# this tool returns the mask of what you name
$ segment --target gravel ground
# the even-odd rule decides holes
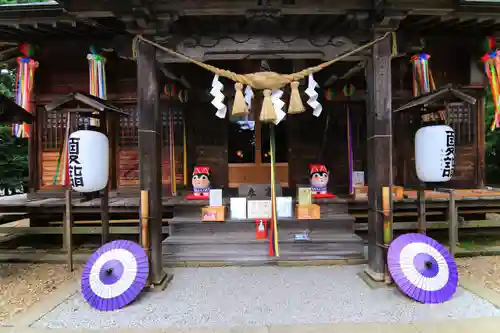
[[[43,297],[46,296],[64,282],[79,274],[79,268],[72,273],[67,273],[65,265],[37,264],[0,264],[0,323],[9,320],[16,314],[29,308]]]
[[[500,311],[491,304],[460,288],[450,302],[438,305],[423,305],[409,300],[393,288],[370,289],[357,275],[363,268],[359,266],[335,266],[331,267],[296,267],[290,268],[268,267],[200,268],[180,268],[173,271],[174,279],[163,293],[144,293],[138,301],[121,310],[113,312],[99,312],[92,309],[82,298],[79,292],[34,323],[33,327],[62,328],[82,328],[99,329],[114,328],[219,327],[265,325],[322,324],[344,322],[378,322],[403,323],[420,321],[500,316]]]
[[[487,256],[484,257],[460,258],[456,260],[459,271],[459,275],[483,284],[486,287],[500,293],[500,256]]]

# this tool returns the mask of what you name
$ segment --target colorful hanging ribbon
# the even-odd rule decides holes
[[[105,66],[106,60],[103,56],[96,54],[91,53],[86,56],[89,62],[89,91],[91,95],[98,97],[102,99],[107,99],[106,74]],[[99,120],[96,118],[90,118],[90,125],[98,127],[99,125]]]
[[[429,93],[436,89],[434,80],[431,71],[429,67],[429,63],[430,55],[426,53],[422,53],[412,57],[413,81],[413,91],[414,97],[424,94]]]
[[[171,107],[169,113],[170,118],[169,125],[169,142],[170,164],[170,170],[171,186],[171,190],[172,196],[176,196],[177,188],[176,170],[175,147],[175,135],[174,128],[175,124],[174,119],[174,111]]]
[[[500,55],[499,51],[494,51],[485,54],[481,59],[485,66],[485,71],[487,76],[489,80],[491,92],[493,100],[495,107],[495,114],[493,122],[490,126],[490,130],[492,131],[500,126],[500,87]]]
[[[32,51],[31,47],[23,44],[20,49],[26,56],[17,58],[18,67],[16,81],[16,103],[31,113],[32,111],[32,97],[34,82],[34,73],[39,64],[39,63],[31,58]],[[13,124],[12,129],[12,134],[19,138],[29,138],[31,134],[31,129],[30,124],[24,123],[22,124]]]
[[[324,96],[325,100],[330,101],[334,100],[335,95],[335,91],[333,89],[329,88],[324,91]]]
[[[175,84],[166,84],[164,87],[164,93],[167,99],[172,100],[177,100],[181,102],[182,103],[187,103],[189,95],[187,90],[180,89],[179,90]]]

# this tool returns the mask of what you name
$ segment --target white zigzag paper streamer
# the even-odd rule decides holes
[[[224,119],[226,116],[227,111],[227,107],[224,103],[224,95],[222,91],[224,87],[222,83],[221,83],[219,79],[219,75],[215,75],[212,84],[212,89],[210,90],[210,94],[214,97],[211,103],[211,104],[217,108],[216,116],[222,119]]]
[[[283,91],[279,89],[272,92],[271,97],[272,102],[277,116],[277,118],[274,124],[277,125],[285,118],[286,114],[287,113],[283,111],[283,108],[285,104],[281,99],[283,92]]]
[[[244,92],[244,97],[248,110],[250,111],[252,103],[253,97],[254,99],[254,94],[252,88],[248,85],[247,85]]]
[[[314,80],[314,78],[312,74],[310,74],[308,78],[308,87],[305,91],[305,92],[309,97],[309,101],[308,99],[307,103],[313,110],[313,115],[317,117],[319,117],[322,111],[322,106],[317,100],[319,95],[318,94],[315,89],[319,87],[318,83]]]

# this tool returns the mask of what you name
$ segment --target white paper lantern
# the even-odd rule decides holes
[[[73,190],[80,192],[91,192],[103,190],[107,185],[109,172],[109,141],[105,134],[96,131],[84,130],[79,130],[70,135],[68,143],[69,176]]]
[[[416,134],[415,139],[415,160],[417,177],[424,182],[445,182],[450,180],[453,175],[455,163],[455,133],[453,129],[446,125],[436,125],[434,126],[427,126],[419,129]]]

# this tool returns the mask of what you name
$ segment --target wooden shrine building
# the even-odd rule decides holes
[[[250,117],[236,120],[229,116],[234,96],[233,82],[222,79],[228,115],[223,119],[216,117],[210,94],[213,74],[143,41],[133,43],[134,36],[138,35],[194,59],[239,73],[266,71],[289,73],[330,60],[380,38],[379,42],[345,58],[315,75],[323,111],[317,118],[308,106],[306,112],[287,116],[276,128],[276,180],[285,195],[295,196],[297,187],[309,184],[309,164],[326,164],[330,172],[329,191],[337,195],[336,199],[322,201],[322,215],[337,223],[321,225],[322,220],[308,224],[311,234],[328,226],[347,236],[343,239],[318,237],[317,251],[286,240],[298,228],[307,228],[293,221],[280,223],[285,259],[308,260],[316,258],[362,258],[362,242],[353,236],[353,229],[368,230],[369,266],[375,277],[383,273],[383,212],[382,187],[392,188],[394,192],[388,213],[394,221],[414,225],[418,218],[416,189],[421,185],[416,176],[413,138],[417,129],[431,117],[440,117],[456,131],[457,143],[455,175],[445,187],[457,189],[457,208],[464,221],[492,212],[500,212],[500,192],[485,189],[485,89],[488,84],[481,61],[486,37],[495,35],[500,26],[500,4],[461,0],[363,0],[341,1],[303,0],[258,0],[118,1],[62,0],[58,3],[0,7],[1,57],[14,67],[19,43],[29,43],[35,46],[34,58],[40,63],[35,73],[32,102],[34,118],[30,140],[30,191],[27,202],[0,206],[3,211],[25,209],[42,225],[64,210],[62,198],[65,186],[59,164],[67,123],[64,113],[47,111],[44,107],[59,96],[76,91],[89,92],[89,49],[106,58],[106,99],[129,114],[110,128],[110,214],[138,213],[139,190],[149,190],[153,262],[161,263],[162,230],[170,235],[163,244],[166,261],[221,260],[218,254],[238,246],[229,261],[261,260],[267,256],[266,246],[239,240],[218,250],[207,237],[228,228],[230,223],[216,225],[187,223],[195,211],[199,215],[201,205],[181,200],[190,189],[194,165],[210,166],[212,187],[224,189],[224,197],[237,196],[238,188],[248,184],[270,184],[269,126],[260,122],[256,115],[262,104],[262,95],[256,91]],[[475,105],[452,99],[439,111],[429,115],[412,112],[392,112],[413,99],[411,57],[421,52],[431,54],[429,65],[437,88],[449,85],[477,100]],[[429,223],[446,221],[447,195],[429,186],[426,193]],[[85,202],[75,199],[75,214],[92,213],[99,201]],[[251,222],[234,227],[235,234],[255,231]],[[155,280],[161,275],[159,263],[153,270]],[[285,88],[282,100],[288,104],[289,93]],[[300,90],[306,89],[307,80],[302,80]],[[351,191],[354,170],[356,187]]]

